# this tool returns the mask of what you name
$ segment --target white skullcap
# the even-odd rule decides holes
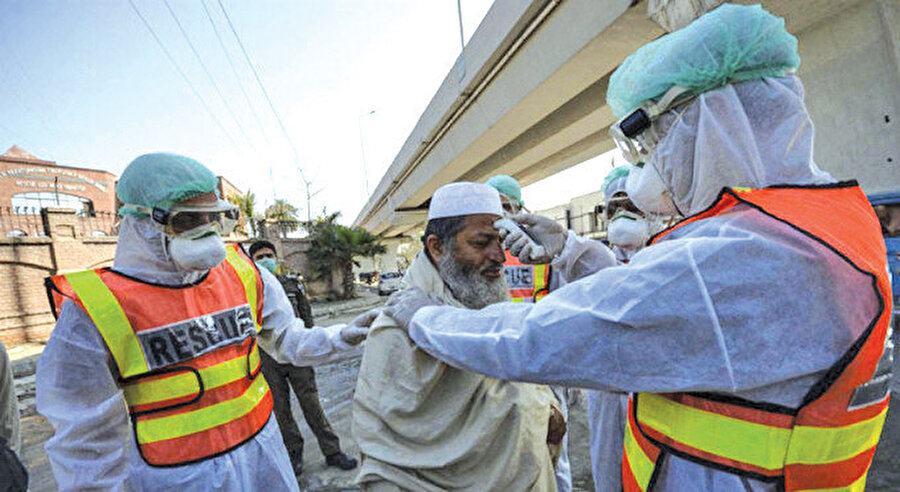
[[[494,188],[486,184],[469,182],[456,182],[442,186],[432,195],[428,215],[428,220],[448,217],[479,214],[491,214],[501,216],[503,215],[502,207],[498,191]]]

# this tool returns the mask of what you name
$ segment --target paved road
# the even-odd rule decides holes
[[[350,433],[350,400],[354,389],[362,352],[360,348],[349,354],[347,359],[341,362],[317,368],[317,379],[323,406],[333,426],[340,437],[344,451],[358,457],[358,448]],[[867,490],[882,492],[900,490],[900,397],[894,397],[874,464],[869,474]],[[346,472],[326,467],[322,456],[309,429],[305,424],[295,398],[293,402],[295,416],[307,441],[305,448],[305,472],[299,483],[304,490],[326,491],[356,490],[353,486],[354,471]],[[25,459],[31,474],[31,490],[38,492],[57,490],[41,444],[52,434],[52,429],[41,416],[23,419],[23,435]],[[587,442],[587,425],[583,406],[572,409],[570,421],[570,457],[572,461],[575,490],[592,490]],[[353,314],[321,321],[326,324],[349,320]],[[894,388],[895,394],[900,395],[900,379],[895,379]],[[895,357],[895,374],[900,374],[900,358]]]

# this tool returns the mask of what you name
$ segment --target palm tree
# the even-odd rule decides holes
[[[287,233],[295,231],[300,228],[300,221],[297,219],[298,209],[294,206],[283,199],[276,199],[274,203],[267,208],[265,214],[266,219],[277,224],[279,229],[282,233],[282,237],[287,237]]]
[[[237,227],[246,233],[244,227],[247,223],[250,228],[251,237],[257,237],[257,222],[260,218],[255,211],[255,194],[248,189],[246,193],[242,195],[236,195],[228,197],[228,201],[239,208],[242,223]]]
[[[358,264],[353,258],[358,257],[370,257],[383,253],[387,250],[380,242],[380,238],[359,227],[348,227],[335,223],[341,212],[336,212],[306,224],[311,242],[311,248],[308,253],[310,265],[316,278],[326,277],[329,283],[329,290],[333,289],[331,282],[331,272],[335,269],[340,269],[342,276],[342,298],[347,299],[352,298],[354,294],[353,281],[353,266]]]

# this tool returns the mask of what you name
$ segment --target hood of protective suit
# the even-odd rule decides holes
[[[661,140],[647,164],[655,166],[673,197],[680,212],[686,215],[696,214],[711,205],[723,187],[740,187],[761,188],[779,184],[809,185],[833,182],[835,178],[817,167],[813,160],[813,125],[803,100],[803,87],[797,76],[769,78],[732,84],[701,94],[684,109],[666,113],[659,120]]]
[[[188,271],[180,270],[169,256],[166,247],[166,238],[164,234],[155,228],[147,217],[139,218],[130,215],[124,217],[119,228],[118,242],[113,267],[117,271],[145,281],[170,285],[181,285],[194,282],[203,276],[206,272]]]

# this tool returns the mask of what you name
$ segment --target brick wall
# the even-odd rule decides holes
[[[276,247],[282,269],[288,273],[302,275],[307,294],[310,299],[318,300],[336,296],[341,288],[342,277],[340,271],[336,269],[331,273],[331,290],[329,286],[328,279],[324,278],[311,281],[310,269],[307,254],[311,246],[311,241],[307,238],[282,238],[276,234],[272,234],[268,229],[264,227],[263,236]],[[247,248],[254,242],[251,240],[244,243]]]
[[[41,342],[48,338],[54,324],[44,284],[44,277],[58,273],[110,265],[115,251],[116,237],[91,237],[88,229],[81,226],[81,220],[72,210],[56,209],[44,209],[41,214],[46,237],[14,238],[0,238],[0,277],[4,282],[4,288],[0,290],[0,340],[9,347],[24,342]]]
[[[74,210],[48,208],[41,211],[40,221],[43,237],[0,238],[0,278],[6,282],[0,292],[0,340],[9,347],[25,342],[42,342],[48,339],[55,322],[50,310],[43,279],[47,276],[90,268],[111,266],[117,244],[117,237],[91,237],[92,228],[83,223],[86,218],[77,216]],[[306,253],[310,247],[309,239],[284,239],[276,237],[271,240],[276,245],[287,271],[305,276],[308,294],[314,299],[329,296],[328,282],[324,279],[309,282],[309,268]],[[340,271],[334,271],[331,279],[334,289],[340,289],[341,282]],[[237,238],[229,238],[226,242],[234,242]]]

